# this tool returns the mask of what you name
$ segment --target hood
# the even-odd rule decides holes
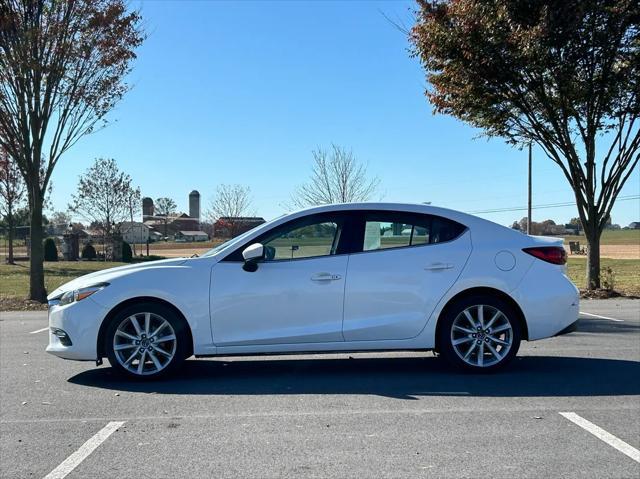
[[[97,283],[108,282],[113,279],[146,269],[151,269],[159,267],[175,266],[179,266],[188,261],[188,258],[176,258],[140,263],[110,268],[84,275],[62,285],[48,295],[46,299],[50,300],[59,296],[65,292],[76,289],[93,285]]]

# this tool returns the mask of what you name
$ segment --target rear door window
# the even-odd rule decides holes
[[[449,241],[457,237],[465,230],[464,226],[456,222],[440,217],[430,215],[399,212],[379,211],[381,212],[368,212],[364,214],[361,239],[358,243],[359,251],[369,251],[425,245]]]

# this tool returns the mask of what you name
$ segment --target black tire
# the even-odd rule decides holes
[[[111,365],[116,372],[122,375],[140,380],[149,380],[169,376],[175,372],[190,353],[189,336],[184,319],[177,314],[171,308],[152,302],[140,302],[127,307],[116,314],[111,320],[107,328],[104,338],[104,350]],[[117,340],[115,337],[119,327],[134,327],[129,318],[135,317],[138,325],[144,330],[145,313],[150,313],[150,330],[162,324],[161,320],[165,320],[170,325],[165,327],[153,337],[157,339],[168,338],[175,335],[175,343],[171,340],[161,343],[153,343],[153,339],[149,338],[147,342],[141,344],[119,335]],[[116,342],[123,340],[123,345],[132,344],[140,344],[140,346],[131,347],[125,354],[133,354],[138,349],[137,355],[145,358],[142,368],[143,372],[140,374],[122,364],[125,352],[117,353],[114,348]],[[131,366],[140,362],[139,356],[131,360]],[[131,328],[127,334],[125,329],[125,334],[137,335]],[[171,357],[163,356],[165,352],[173,353]],[[158,370],[156,360],[163,367]],[[120,355],[121,360],[117,359],[116,355]],[[151,354],[156,359],[151,361]],[[168,345],[168,352],[164,349]],[[145,350],[142,356],[141,349]]]
[[[498,297],[487,295],[471,295],[457,300],[452,304],[448,305],[440,319],[438,330],[437,345],[441,356],[448,364],[457,369],[475,372],[493,372],[501,369],[511,362],[518,352],[521,340],[521,330],[519,318],[513,307],[507,302]],[[478,331],[480,310],[478,306],[482,306],[483,313],[489,311],[491,318],[484,318],[484,325],[489,324],[496,311],[501,313],[491,326],[498,324],[494,329],[499,330],[509,325],[510,329],[493,332],[489,326],[489,334],[486,330]],[[472,322],[467,319],[466,310],[478,327],[471,327]],[[508,348],[490,338],[510,343]],[[454,346],[454,341],[461,343]],[[484,353],[480,360],[480,352]]]

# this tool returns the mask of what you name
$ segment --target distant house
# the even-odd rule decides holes
[[[580,227],[578,224],[568,223],[570,224],[565,224],[564,227],[567,233],[565,234],[578,235],[580,232]]]
[[[120,226],[120,231],[122,235],[123,240],[130,244],[144,244],[149,240],[150,236],[150,227],[142,222],[123,222]]]
[[[93,241],[94,242],[101,242],[104,238],[104,234],[101,230],[97,229],[83,229],[78,232],[79,236],[79,239],[85,242]]]
[[[548,225],[546,234],[557,235],[575,234],[573,229],[569,229],[564,225]]]
[[[213,236],[219,238],[231,238],[243,233],[265,222],[264,218],[260,217],[226,217],[221,217],[213,224]]]
[[[200,231],[178,231],[175,235],[175,240],[181,242],[179,241],[188,242],[195,242],[208,241],[209,237],[208,237],[207,233]]]
[[[149,238],[150,242],[162,241],[163,237],[162,233],[152,228],[150,228],[149,233]]]

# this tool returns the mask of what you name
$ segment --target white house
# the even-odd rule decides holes
[[[150,227],[140,222],[123,222],[120,227],[120,231],[122,235],[124,241],[131,244],[142,244],[146,243],[150,236]]]

